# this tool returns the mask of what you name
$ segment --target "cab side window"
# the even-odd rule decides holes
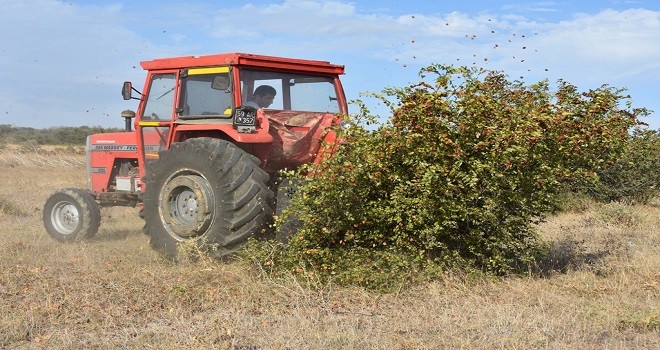
[[[223,73],[219,74],[191,74],[182,80],[182,84],[180,116],[183,118],[187,118],[230,115],[233,96],[229,88],[229,77],[228,73]]]
[[[172,119],[172,115],[175,91],[175,74],[160,74],[158,75],[153,75],[150,86],[142,120],[166,121]]]

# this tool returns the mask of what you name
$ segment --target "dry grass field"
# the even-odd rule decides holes
[[[356,288],[271,280],[257,269],[238,262],[195,261],[176,264],[165,261],[149,248],[147,237],[141,233],[141,222],[134,208],[102,209],[102,224],[96,239],[74,244],[57,243],[46,234],[41,219],[43,203],[52,191],[65,187],[85,187],[84,156],[59,153],[25,152],[0,148],[0,349],[114,349],[118,348],[269,349],[440,349],[444,348],[569,349],[660,349],[660,205],[657,200],[649,206],[598,205],[590,203],[583,210],[555,215],[540,227],[541,235],[553,246],[550,257],[528,275],[499,278],[465,276],[448,271],[445,279],[382,296]]]

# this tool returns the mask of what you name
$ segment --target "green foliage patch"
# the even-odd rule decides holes
[[[570,185],[569,188],[574,192],[586,194],[598,201],[605,202],[617,201],[632,204],[636,203],[647,204],[660,193],[660,134],[659,130],[635,129],[628,142],[628,146],[620,158],[595,171],[596,177],[583,180]]]
[[[385,89],[382,95],[374,95],[392,108],[392,118],[373,131],[358,126],[341,133],[343,145],[335,149],[332,157],[320,164],[313,164],[286,175],[299,178],[302,184],[288,211],[278,222],[297,219],[298,233],[279,249],[266,249],[266,243],[253,242],[247,254],[274,272],[313,275],[319,280],[386,290],[419,280],[438,277],[452,269],[500,274],[526,270],[545,249],[533,228],[553,206],[553,198],[567,181],[591,176],[605,164],[617,161],[625,151],[630,129],[638,124],[637,116],[646,110],[619,107],[626,98],[621,90],[606,86],[584,92],[561,80],[553,93],[546,82],[527,85],[519,81],[511,81],[503,73],[473,68],[433,65],[420,72],[422,82],[406,87]],[[358,121],[359,126],[375,121],[366,111]]]

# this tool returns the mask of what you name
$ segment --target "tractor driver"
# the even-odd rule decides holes
[[[275,96],[276,96],[276,91],[273,87],[266,85],[261,85],[255,89],[252,99],[246,102],[244,105],[253,107],[257,109],[262,108],[266,108],[272,104]]]

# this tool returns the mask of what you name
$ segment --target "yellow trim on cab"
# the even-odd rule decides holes
[[[229,67],[214,67],[210,68],[193,68],[188,70],[188,75],[199,75],[203,74],[224,73],[228,73],[229,71]]]
[[[159,158],[159,156],[156,152],[156,154],[152,153],[146,153],[145,155],[146,157]]]
[[[159,126],[159,122],[141,122],[143,121],[139,122],[139,125],[142,126],[157,126],[155,127]]]

